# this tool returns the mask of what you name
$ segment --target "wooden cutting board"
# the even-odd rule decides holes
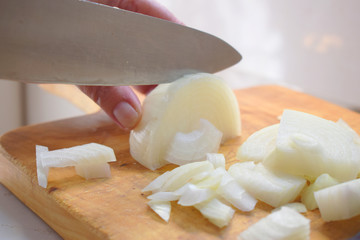
[[[143,167],[132,159],[129,153],[128,134],[122,132],[102,113],[19,128],[2,136],[0,140],[0,179],[3,184],[65,239],[204,239],[235,239],[238,234],[270,212],[273,208],[260,202],[254,211],[247,213],[237,211],[228,227],[220,229],[210,223],[194,208],[178,206],[174,202],[169,223],[162,221],[147,205],[147,198],[140,190],[165,171],[175,166],[167,166],[154,172]],[[257,130],[279,121],[278,117],[285,108],[303,111],[336,121],[341,117],[360,133],[360,115],[356,113],[319,99],[278,86],[262,86],[253,88],[235,91],[241,111],[242,123],[242,136],[227,142],[221,148],[227,159],[227,167],[236,162],[235,155],[240,144],[251,134]],[[48,188],[43,190],[37,183],[35,157],[35,145],[46,145],[51,150],[89,143],[96,142],[112,147],[117,157],[117,162],[111,164],[112,178],[91,180],[87,181],[76,175],[73,168],[50,169]],[[360,216],[344,221],[326,223],[321,220],[318,210],[303,214],[311,220],[311,239],[347,239],[360,231]]]

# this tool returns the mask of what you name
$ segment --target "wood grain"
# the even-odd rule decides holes
[[[128,134],[120,131],[102,112],[75,118],[19,128],[2,136],[0,140],[0,181],[23,202],[46,222],[65,239],[208,239],[236,239],[237,235],[249,226],[268,214],[273,208],[263,203],[259,203],[254,211],[247,213],[237,211],[229,227],[220,229],[208,222],[195,208],[183,207],[173,204],[169,223],[163,222],[147,205],[147,198],[139,191],[156,177],[175,166],[169,165],[153,172],[145,168],[133,160],[129,153]],[[227,167],[236,162],[235,155],[238,147],[250,134],[259,129],[278,122],[278,117],[285,108],[308,112],[334,121],[341,117],[360,133],[360,115],[351,111],[308,95],[277,86],[263,86],[235,91],[242,115],[242,136],[227,142],[219,150],[227,156]],[[37,183],[35,157],[35,145],[46,145],[51,150],[83,144],[91,142],[96,142],[112,147],[117,157],[117,162],[111,163],[112,178],[106,179],[85,180],[75,174],[74,168],[50,169],[48,189],[41,188]],[[360,231],[360,217],[355,217],[350,220],[326,223],[321,220],[318,210],[306,212],[305,216],[311,219],[311,239],[347,239]]]

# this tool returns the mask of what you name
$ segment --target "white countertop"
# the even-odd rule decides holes
[[[53,230],[40,218],[27,207],[19,200],[8,190],[0,183],[0,233],[1,239],[22,240],[58,240],[63,239]]]

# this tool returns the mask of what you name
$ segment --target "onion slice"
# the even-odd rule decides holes
[[[321,174],[315,181],[315,182],[304,188],[304,189],[301,194],[301,200],[305,205],[308,210],[313,210],[317,208],[318,208],[314,195],[314,191],[315,192],[322,189],[339,184],[339,181],[338,181],[327,174]]]
[[[202,214],[204,216],[212,223],[221,228],[229,224],[235,212],[231,207],[225,204],[216,198],[213,199],[207,202],[195,205],[195,209],[196,207]]]
[[[306,218],[296,211],[290,208],[286,207],[282,207],[279,211],[276,211],[263,218],[253,225],[244,231],[238,236],[238,240],[290,240],[294,239],[301,240],[306,240],[310,239],[310,220]]]
[[[104,145],[93,143],[82,145],[50,151],[49,151],[47,147],[36,145],[36,156],[37,170],[38,182],[40,186],[46,188],[47,186],[47,180],[49,168],[54,167],[63,167],[74,166],[77,174],[87,179],[94,178],[102,178],[111,176],[110,167],[107,163],[116,161],[116,158],[113,149]]]
[[[130,134],[130,152],[132,157],[141,164],[149,169],[154,170],[168,163],[165,158],[170,143],[178,132],[188,133],[195,130],[200,119],[205,119],[223,133],[222,142],[240,135],[241,129],[240,113],[237,100],[232,90],[227,86],[223,80],[211,74],[199,73],[198,74],[188,75],[170,84],[163,84],[159,85],[144,99],[142,119],[136,127]]]
[[[230,167],[228,171],[244,189],[256,198],[274,207],[278,207],[294,200],[299,194],[305,185],[307,180],[299,177],[281,173],[275,173],[269,170],[262,165],[262,163],[255,164],[254,162],[243,162],[234,164]]]
[[[152,200],[148,202],[148,204],[154,212],[158,214],[164,221],[168,222],[170,217],[171,207],[171,203],[168,201],[156,201]]]
[[[325,221],[331,221],[348,219],[355,216],[360,214],[360,179],[356,179],[354,180],[342,183],[326,188],[319,190],[314,193],[315,199],[319,207],[322,219]]]

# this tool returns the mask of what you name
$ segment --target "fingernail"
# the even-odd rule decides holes
[[[118,122],[126,129],[132,129],[136,124],[138,120],[139,116],[139,115],[137,112],[129,103],[125,102],[121,102],[114,108],[113,113]]]

